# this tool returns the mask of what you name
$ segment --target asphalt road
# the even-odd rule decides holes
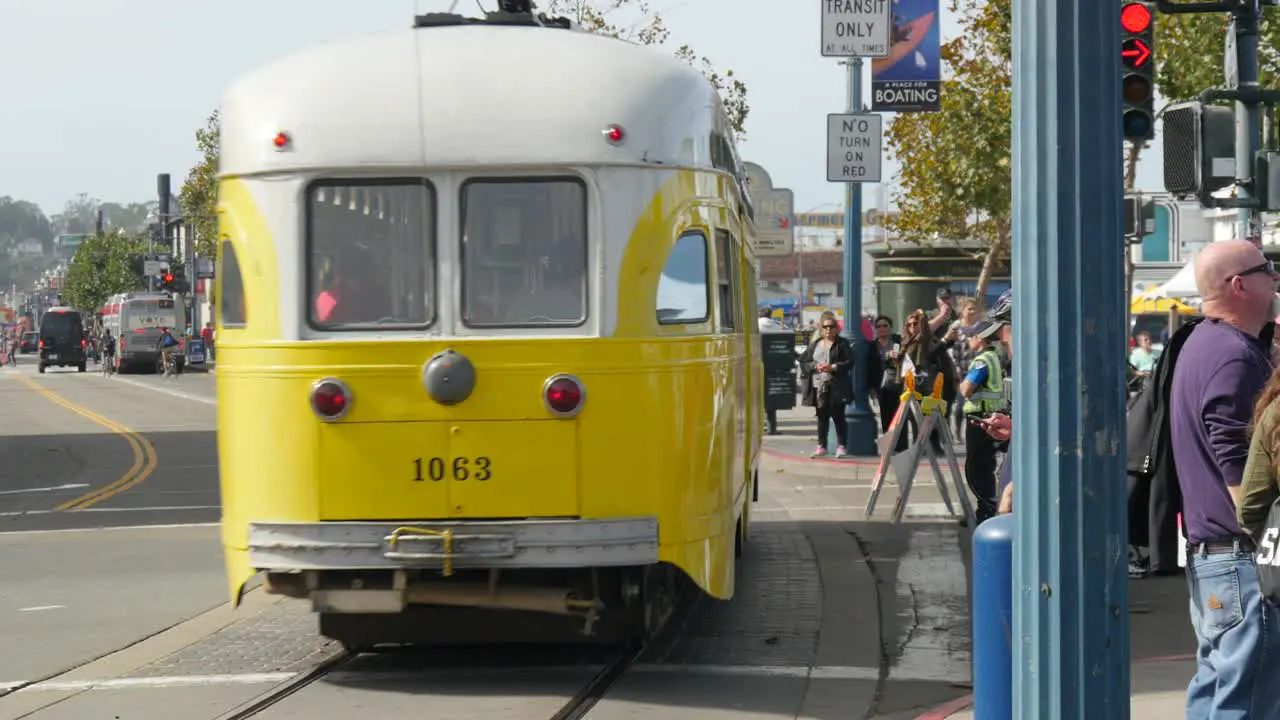
[[[216,522],[220,516],[214,424],[213,377],[197,373],[169,379],[155,376],[102,377],[98,373],[56,369],[37,375],[32,358],[20,358],[19,367],[0,370],[0,533],[9,531]]]
[[[37,375],[33,356],[21,357],[17,368],[0,368],[0,567],[5,568],[0,590],[0,635],[8,652],[0,653],[0,688],[47,678],[143,639],[225,602],[222,555],[218,535],[219,504],[213,406],[138,386],[157,379],[144,376],[124,382],[94,374],[54,369]],[[212,398],[212,377],[191,375],[167,381],[197,390],[201,381]]]

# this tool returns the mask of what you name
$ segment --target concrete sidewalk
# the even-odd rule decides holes
[[[1188,590],[1185,577],[1180,574],[1176,576],[1162,576],[1130,581],[1131,705],[1131,717],[1137,720],[1161,720],[1185,715],[1185,689],[1195,670],[1195,640],[1187,610]],[[918,720],[967,719],[975,717],[970,696],[941,706],[922,716]]]

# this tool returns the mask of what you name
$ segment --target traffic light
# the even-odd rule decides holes
[[[1124,211],[1123,228],[1124,234],[1133,244],[1140,244],[1146,235],[1154,231],[1155,215],[1155,204],[1151,199],[1136,195],[1125,195],[1124,200]]]
[[[172,272],[165,272],[160,275],[160,290],[173,292],[173,287],[175,276]]]
[[[1210,201],[1213,193],[1232,186],[1235,182],[1235,116],[1232,108],[1216,105],[1208,105],[1196,100],[1167,104],[1162,113],[1163,178],[1166,191],[1180,199],[1195,196],[1205,207],[1211,207]]]
[[[1126,140],[1145,141],[1154,138],[1154,41],[1153,37],[1154,23],[1153,3],[1144,2],[1125,2],[1121,7],[1120,18],[1122,33],[1121,58],[1122,65],[1123,135]]]
[[[171,269],[169,276],[169,289],[173,292],[182,294],[187,292],[189,288],[185,275],[185,268],[179,265]]]

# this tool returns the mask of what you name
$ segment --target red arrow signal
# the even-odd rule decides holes
[[[1150,58],[1152,53],[1150,48],[1142,39],[1132,38],[1124,41],[1121,54],[1123,62],[1127,67],[1135,69],[1143,67]]]
[[[790,220],[785,217],[778,217],[778,225],[780,229],[788,229],[790,226]]]

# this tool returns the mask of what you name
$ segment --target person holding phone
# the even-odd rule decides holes
[[[959,387],[959,394],[965,398],[963,409],[968,417],[977,420],[1005,410],[1003,367],[994,346],[995,338],[1002,324],[988,320],[980,320],[964,328],[963,332],[974,356]],[[976,518],[979,524],[997,514],[997,441],[985,432],[965,432],[966,454],[965,463],[966,480],[977,501]]]

